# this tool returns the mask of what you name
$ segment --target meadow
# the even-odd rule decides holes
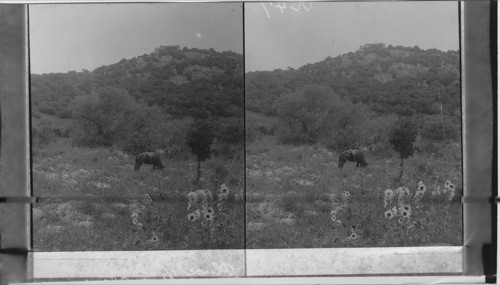
[[[317,145],[294,146],[277,144],[275,136],[264,136],[246,145],[246,184],[247,198],[246,213],[247,217],[246,244],[248,248],[304,248],[333,247],[369,247],[462,245],[462,208],[460,197],[462,192],[461,149],[455,143],[444,147],[435,153],[418,153],[404,161],[404,175],[399,180],[400,160],[395,153],[366,153],[368,168],[356,168],[354,163],[348,161],[341,170],[337,165],[339,155]]]
[[[202,174],[199,183],[195,182],[197,164],[195,158],[184,160],[169,159],[161,155],[165,169],[152,171],[152,165],[143,165],[139,171],[134,171],[134,157],[114,148],[89,148],[72,146],[69,139],[59,138],[41,148],[33,148],[33,195],[45,198],[33,207],[33,231],[34,249],[44,251],[126,250],[171,249],[201,249],[244,248],[244,205],[241,198],[243,189],[244,169],[242,160],[233,161],[220,158],[212,158],[202,163]],[[231,199],[220,200],[218,194],[224,187],[231,195]],[[187,197],[191,191],[201,198],[193,203]],[[202,210],[211,211],[210,218],[200,216]],[[203,193],[212,193],[212,198],[205,197]],[[189,215],[193,213],[198,214],[194,219]],[[234,201],[235,193],[240,199]]]
[[[289,146],[277,144],[275,136],[264,136],[246,145],[246,205],[242,200],[245,187],[243,162],[212,158],[203,163],[200,184],[195,184],[196,170],[196,159],[181,160],[162,158],[166,169],[152,172],[150,165],[143,165],[139,171],[134,171],[134,157],[113,148],[89,148],[72,146],[69,139],[60,138],[43,147],[33,149],[33,174],[34,196],[51,197],[33,207],[33,230],[35,250],[54,251],[245,248],[245,236],[247,248],[293,248],[462,245],[462,207],[460,201],[462,190],[460,148],[453,145],[437,154],[418,153],[405,161],[404,176],[399,180],[399,159],[396,154],[389,155],[366,152],[368,168],[356,168],[354,163],[349,162],[341,169],[337,167],[338,155],[318,145]],[[205,206],[201,203],[200,189],[210,190],[212,195]],[[220,194],[225,185],[231,194],[230,199],[220,199]],[[213,215],[209,220],[199,215],[209,208]],[[447,181],[457,186],[453,192],[447,187]],[[187,195],[191,192],[199,196],[194,201]],[[387,189],[391,189],[393,194],[387,195]],[[426,188],[422,194],[422,183]]]

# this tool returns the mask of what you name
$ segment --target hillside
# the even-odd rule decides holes
[[[459,54],[456,50],[444,52],[436,49],[423,50],[418,47],[405,47],[380,44],[367,44],[362,46],[356,51],[341,55],[334,58],[329,57],[320,62],[305,65],[297,69],[249,72],[246,76],[246,108],[254,112],[275,115],[276,111],[275,101],[281,94],[293,92],[309,84],[328,86],[343,99],[347,99],[355,103],[362,103],[368,105],[370,109],[380,115],[384,114],[407,115],[418,114],[427,115],[440,114],[442,105],[444,115],[459,117],[460,111],[460,87]]]
[[[33,111],[57,116],[63,118],[71,118],[70,102],[78,95],[91,95],[98,89],[104,87],[116,87],[126,89],[130,95],[138,101],[164,108],[165,112],[175,117],[241,117],[243,103],[243,69],[242,56],[233,52],[218,52],[213,49],[206,50],[174,46],[161,46],[151,53],[129,59],[123,59],[119,62],[108,66],[102,66],[92,71],[83,70],[79,72],[72,71],[67,73],[33,74],[31,78],[32,103]]]

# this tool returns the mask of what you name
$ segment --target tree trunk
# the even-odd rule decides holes
[[[197,173],[197,178],[196,180],[198,184],[199,182],[199,181],[201,174],[201,162],[202,161],[198,160]]]
[[[399,181],[400,179],[401,181],[403,174],[403,158],[401,158],[400,169]]]

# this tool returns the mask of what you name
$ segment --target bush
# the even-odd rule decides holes
[[[214,134],[213,125],[206,121],[194,121],[186,137],[186,143],[190,149],[192,153],[196,156],[198,164],[197,171],[197,177],[196,181],[199,181],[201,173],[201,163],[211,157],[211,148],[214,141]]]
[[[117,145],[126,152],[131,154],[135,154],[147,151],[153,151],[165,148],[165,132],[167,128],[166,123],[169,119],[169,116],[165,114],[160,106],[148,106],[144,104],[139,104],[129,113],[127,122],[129,122],[123,135],[115,140]]]
[[[125,89],[110,87],[98,89],[96,94],[92,95],[81,95],[76,97],[72,102],[75,134],[74,140],[77,145],[94,146],[110,146],[114,143],[116,139],[122,138],[127,128],[130,124],[130,114],[135,106],[135,101],[128,93]]]
[[[416,126],[414,122],[411,118],[403,117],[397,121],[392,130],[390,134],[389,141],[393,147],[395,151],[398,151],[400,159],[405,159],[413,155],[414,151],[414,147],[413,144],[415,143],[417,136],[417,130]]]
[[[360,133],[360,131],[354,128],[352,128],[345,131],[339,132],[328,142],[324,143],[327,148],[332,151],[338,151],[336,152],[343,151],[349,149],[356,149],[360,148],[363,144],[363,137]]]
[[[421,136],[425,139],[432,141],[438,142],[451,141],[456,141],[459,137],[460,131],[459,133],[460,126],[459,124],[455,124],[449,119],[445,119],[443,120],[439,118],[433,118],[435,119],[426,120],[423,125],[421,132]]]
[[[257,119],[249,117],[247,117],[245,124],[245,139],[247,143],[253,142],[256,140],[260,139],[262,135],[259,131],[258,128]]]
[[[54,128],[51,121],[45,119],[41,119],[39,122],[34,124],[32,130],[32,136],[33,142],[35,146],[40,147],[48,144],[52,141],[53,141],[55,137]]]
[[[310,85],[302,88],[300,91],[282,95],[276,100],[275,104],[279,121],[277,134],[279,143],[286,144],[312,144],[317,143],[323,133],[327,132],[332,119],[331,115],[340,103],[340,98],[334,93],[330,87]]]
[[[171,159],[176,159],[183,160],[188,158],[192,155],[190,150],[186,142],[186,137],[193,123],[193,119],[174,119],[165,123],[164,138],[162,142],[162,148],[165,149],[167,156]]]

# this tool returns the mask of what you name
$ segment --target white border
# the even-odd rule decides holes
[[[306,277],[252,278],[237,279],[235,278],[213,279],[192,279],[148,280],[122,280],[100,281],[75,281],[70,283],[73,285],[79,284],[84,285],[94,284],[113,285],[138,284],[229,284],[243,284],[247,285],[254,284],[484,284],[484,277],[476,276],[461,276],[457,277],[451,276],[440,275],[438,276],[389,277]],[[34,283],[26,283],[30,285],[68,284],[68,282],[36,282]]]
[[[397,274],[441,274],[463,274],[463,247],[390,247],[388,248],[322,248],[300,249],[259,249],[237,250],[143,251],[105,251],[83,252],[36,252],[32,254],[33,279],[86,278],[90,279],[97,278],[105,279],[156,278],[167,279],[209,277],[264,277],[358,275]]]

